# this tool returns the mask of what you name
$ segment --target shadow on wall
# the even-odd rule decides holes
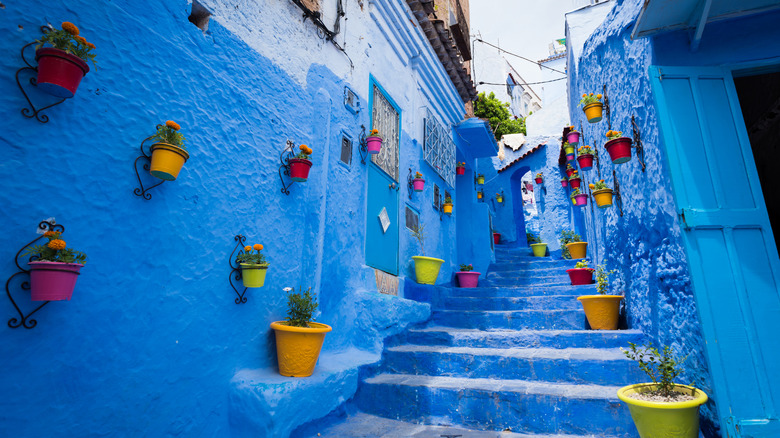
[[[515,171],[510,178],[510,182],[513,202],[513,215],[515,224],[516,236],[516,240],[515,245],[519,247],[527,247],[527,241],[525,238],[526,229],[524,203],[523,202],[523,192],[524,186],[522,179],[531,169],[527,166],[523,166]]]

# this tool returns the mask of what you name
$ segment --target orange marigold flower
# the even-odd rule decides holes
[[[252,247],[256,250],[259,251],[263,249],[263,245],[261,244],[256,244]]]
[[[79,34],[79,30],[77,26],[72,23],[68,22],[63,22],[62,25],[62,29],[74,36],[80,35]]]
[[[42,235],[45,237],[50,237],[55,235],[55,232],[53,231],[47,231]]]
[[[306,149],[306,153],[307,155],[311,155],[313,152],[313,150],[312,149],[307,147]]]
[[[595,185],[593,184],[589,184],[589,186],[591,189],[595,189]]]
[[[52,239],[47,245],[49,248],[57,250],[61,250],[65,248],[67,243],[63,240],[59,239]]]
[[[87,45],[87,40],[82,36],[78,35],[77,37],[76,35],[74,39],[79,42],[79,43],[83,45]]]
[[[587,96],[587,94],[583,93],[582,98],[583,96],[583,98]]]
[[[596,95],[597,99],[601,99],[602,98],[602,94],[598,94]]]
[[[300,150],[305,152],[308,147],[306,146],[308,145],[303,144],[302,143],[299,147]]]
[[[87,42],[86,45],[91,49],[95,49],[96,47],[93,43],[89,42]]]
[[[603,179],[601,179],[600,182],[603,183],[606,181]]]
[[[244,251],[248,252],[252,250],[252,247],[247,245],[247,246],[244,247]]]
[[[169,120],[167,121],[166,122],[166,126],[167,126],[172,129],[177,131],[180,129],[180,125],[173,121]]]
[[[595,94],[593,93],[591,91],[590,96],[593,96]]]

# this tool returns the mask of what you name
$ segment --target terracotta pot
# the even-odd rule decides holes
[[[622,137],[608,141],[605,145],[613,164],[621,164],[630,161],[632,157],[631,150],[632,140],[627,137]]]

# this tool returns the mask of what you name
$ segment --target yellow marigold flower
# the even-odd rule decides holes
[[[89,42],[87,42],[86,45],[91,49],[95,49],[96,47],[93,43]]]
[[[601,99],[602,98],[602,94],[598,94],[596,95],[597,99]]]
[[[247,246],[244,247],[244,251],[247,252],[251,251],[252,249],[252,247],[247,245]]]
[[[263,245],[261,244],[255,244],[253,247],[254,249],[259,251],[263,249]]]
[[[79,28],[72,23],[68,22],[63,22],[62,25],[62,29],[74,36],[80,35],[79,34]]]
[[[166,122],[166,126],[172,129],[177,131],[180,129],[180,125],[173,121],[169,120],[167,121]]]
[[[589,187],[592,189],[595,189],[595,185],[591,183],[590,185],[589,183]]]
[[[49,242],[47,246],[52,249],[58,250],[62,250],[66,247],[66,243],[64,240],[58,239],[54,239]]]
[[[87,45],[87,41],[84,37],[79,35],[80,36],[75,36],[75,38],[74,39],[79,42],[79,43],[83,45]]]
[[[311,155],[313,152],[313,150],[312,149],[307,147],[306,149],[306,153],[307,155]]]
[[[603,183],[606,181],[603,179],[601,179],[600,182]]]
[[[374,136],[378,135],[379,134],[379,130],[377,129],[372,129],[370,132],[371,135]]]

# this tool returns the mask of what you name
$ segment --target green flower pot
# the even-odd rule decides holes
[[[251,264],[241,263],[242,277],[244,286],[247,287],[256,288],[263,287],[268,268],[268,265]]]
[[[653,402],[634,399],[627,396],[628,394],[646,392],[656,389],[657,385],[648,383],[626,386],[616,392],[620,400],[626,403],[639,433],[642,438],[662,437],[679,438],[697,438],[699,434],[699,406],[707,402],[708,396],[702,391],[697,389],[693,400],[681,402]],[[692,387],[677,384],[672,391],[691,394]]]

